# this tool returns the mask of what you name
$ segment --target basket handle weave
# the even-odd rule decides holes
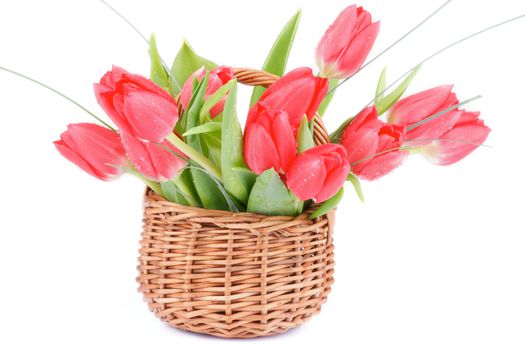
[[[277,81],[279,77],[273,74],[264,71],[247,68],[234,68],[234,75],[238,82],[245,85],[254,86],[268,87]],[[330,141],[327,131],[322,120],[317,113],[314,117],[314,141],[316,145],[321,145],[329,143]]]

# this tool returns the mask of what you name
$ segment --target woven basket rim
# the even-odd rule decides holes
[[[287,222],[297,220],[303,221],[306,224],[313,224],[324,218],[328,218],[330,213],[322,215],[315,219],[309,219],[309,215],[319,207],[319,204],[314,204],[300,214],[295,216],[277,215],[266,215],[247,211],[235,212],[226,210],[214,209],[208,209],[199,207],[189,206],[169,201],[156,193],[147,186],[144,193],[144,206],[149,202],[155,202],[163,206],[177,208],[184,212],[190,213],[190,212],[203,214],[203,216],[232,217],[248,217],[255,221],[270,221],[274,222],[278,221]],[[333,208],[331,212],[336,211]]]

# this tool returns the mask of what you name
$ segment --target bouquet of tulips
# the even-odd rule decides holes
[[[324,115],[337,87],[361,69],[379,33],[380,22],[373,22],[370,13],[360,7],[350,6],[343,10],[318,43],[315,57],[320,71],[316,76],[309,67],[296,68],[285,74],[286,64],[300,17],[299,13],[295,14],[279,35],[262,69],[281,78],[267,88],[254,87],[251,104],[243,131],[236,112],[237,82],[235,78],[236,70],[230,67],[216,64],[196,54],[185,41],[170,68],[159,55],[154,36],[150,38],[151,75],[149,79],[115,66],[101,78],[94,88],[96,99],[116,127],[102,121],[103,125],[84,123],[70,125],[55,144],[60,153],[88,173],[102,180],[111,180],[124,173],[135,175],[160,196],[182,205],[232,211],[246,211],[270,215],[296,216],[311,207],[311,218],[322,215],[337,205],[342,196],[345,182],[349,181],[361,197],[359,180],[374,180],[386,175],[400,165],[410,153],[420,153],[437,165],[449,165],[462,159],[484,142],[490,131],[479,117],[479,112],[463,111],[451,85],[437,87],[402,98],[420,66],[414,69],[396,86],[387,87],[385,71],[381,75],[373,101],[354,116],[334,116],[341,119],[341,126],[330,135],[330,143],[318,145],[314,141],[314,121]]]

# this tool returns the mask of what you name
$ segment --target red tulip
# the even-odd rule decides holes
[[[55,148],[66,158],[91,175],[105,181],[118,177],[122,172],[121,166],[126,165],[126,156],[117,133],[104,127],[95,124],[85,123],[70,124],[67,130],[61,134],[61,139],[54,142]]]
[[[321,72],[321,76],[330,78],[341,79],[347,78],[353,74],[361,67],[369,53],[379,32],[380,22],[371,23],[371,14],[361,7],[352,6],[348,7],[342,11],[333,24],[328,28],[318,45],[316,53],[317,63]]]
[[[222,86],[234,78],[233,70],[231,67],[221,66],[210,71],[208,80],[208,84],[205,91],[205,98],[207,99],[217,91]],[[190,75],[190,76],[186,81],[183,86],[179,97],[179,101],[182,107],[186,109],[191,99],[193,92],[193,83],[195,79],[200,82],[206,73],[205,67],[202,67]],[[214,118],[221,113],[222,113],[227,96],[224,96],[210,111],[211,117]]]
[[[463,111],[462,115],[452,129],[442,135],[431,143],[421,148],[422,154],[432,162],[438,165],[449,165],[455,163],[464,158],[472,152],[484,142],[491,130],[484,123],[479,117],[480,112],[471,112]]]
[[[177,103],[169,94],[150,80],[138,75],[131,74],[121,68],[114,66],[112,70],[106,73],[101,79],[99,84],[95,84],[95,92],[98,102],[122,132],[129,134],[142,139],[154,142],[162,142],[167,135],[171,134],[179,116]]]
[[[154,142],[140,140],[131,135],[123,133],[121,136],[122,143],[127,153],[129,159],[133,164],[138,172],[155,181],[162,182],[169,180],[176,176],[181,169],[186,165],[185,156],[168,141],[166,140],[162,142],[162,146]]]
[[[326,145],[317,146],[302,153],[292,162],[286,176],[286,182],[289,189],[300,199],[304,201],[311,199],[318,203],[325,201],[337,193],[344,183],[350,171],[350,166],[347,160],[347,155],[345,149],[339,145],[333,144],[324,144]]]
[[[274,111],[266,107],[264,103],[258,102],[252,109],[250,113],[251,116],[246,125],[244,140],[244,154],[245,162],[252,171],[259,174],[270,168],[274,168],[276,172],[283,173],[287,170],[290,164],[294,159],[297,152],[297,145],[295,135],[286,112],[280,111]]]
[[[406,151],[399,150],[404,141],[405,128],[380,121],[375,107],[368,107],[358,114],[346,128],[343,133],[341,138],[340,143],[346,150],[348,155],[348,160],[352,167],[352,172],[362,179],[369,180],[374,180],[387,174],[400,165],[408,154]]]
[[[261,97],[259,101],[265,105],[268,109],[278,111],[283,111],[287,113],[291,125],[294,131],[298,128],[304,115],[307,115],[308,120],[312,119],[328,90],[328,80],[324,78],[314,77],[310,68],[297,68],[281,78],[267,89]],[[248,117],[248,124],[253,119],[258,112],[258,108],[255,106],[251,108]]]
[[[452,92],[452,85],[445,85],[421,92],[398,101],[391,109],[388,119],[389,122],[398,125],[409,126],[457,104],[458,100],[455,93]],[[429,121],[407,132],[406,137],[407,140],[413,140],[413,145],[417,144],[421,145],[429,143],[447,131],[451,129],[461,116],[462,112],[456,108]]]

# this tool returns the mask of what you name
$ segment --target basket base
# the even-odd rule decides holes
[[[251,213],[236,213],[188,207],[169,202],[151,194],[146,194],[144,206],[144,230],[142,236],[138,270],[139,289],[154,314],[172,326],[184,330],[226,338],[252,338],[279,334],[300,325],[319,312],[331,289],[334,269],[332,234],[333,212],[313,220],[308,219],[308,212],[296,217],[268,217]]]

